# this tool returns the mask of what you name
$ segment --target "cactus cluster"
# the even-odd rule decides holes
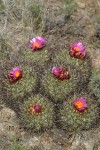
[[[56,53],[49,52],[46,48],[42,49],[46,43],[43,38],[38,37],[35,39],[34,37],[30,42],[32,51],[28,49],[23,52],[17,52],[17,54],[10,56],[9,59],[4,62],[2,66],[2,73],[1,78],[4,92],[6,96],[7,101],[14,102],[14,105],[16,105],[16,101],[19,102],[18,105],[20,111],[19,115],[20,115],[21,124],[25,127],[31,129],[35,131],[45,130],[51,128],[56,120],[56,114],[58,118],[57,123],[61,124],[62,129],[76,130],[77,129],[83,130],[84,129],[90,129],[95,123],[98,118],[98,105],[96,102],[96,97],[91,99],[90,97],[83,93],[72,96],[71,95],[75,94],[88,89],[88,84],[91,78],[91,68],[92,70],[91,60],[90,56],[86,53],[85,49],[82,44],[77,43],[71,54],[68,50],[63,50]],[[78,103],[76,98],[81,98],[79,97],[84,97]],[[58,112],[54,114],[54,110],[57,110]],[[98,95],[94,90],[94,93]]]

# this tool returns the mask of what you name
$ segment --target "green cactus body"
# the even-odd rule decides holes
[[[97,97],[98,97],[98,100],[100,104],[100,70],[98,69],[96,70],[95,68],[92,72],[92,74],[89,85],[89,88],[93,94]]]
[[[29,94],[33,92],[37,88],[37,84],[38,80],[37,74],[33,68],[29,66],[24,67],[26,66],[22,67],[22,78],[17,81],[18,82],[13,83],[9,83],[9,80],[7,76],[3,81],[7,91],[7,97],[8,95],[11,99],[12,100],[16,100],[17,98],[17,101],[24,97],[26,94]],[[9,70],[10,71],[12,68],[9,69]]]
[[[73,83],[71,79],[62,81],[58,80],[60,79],[55,78],[51,72],[51,70],[49,70],[49,71],[44,77],[42,80],[42,83],[46,93],[50,95],[54,100],[55,101],[61,100],[65,98],[65,96],[69,94],[73,89],[75,85],[74,82]]]
[[[74,79],[78,79],[76,80],[81,81],[80,83],[82,84],[87,81],[88,81],[89,78],[91,73],[91,61],[89,56],[87,56],[82,60],[75,58],[74,58],[69,55],[69,51],[65,50],[63,50],[63,51],[57,54],[56,55],[53,61],[53,64],[57,64],[61,66],[64,65],[67,67],[68,67],[68,68],[70,72],[68,73],[72,74],[72,71],[74,75],[75,75],[77,76],[72,78]],[[76,71],[75,73],[74,71],[76,70]]]
[[[60,108],[59,119],[61,123],[62,128],[66,130],[72,131],[81,130],[85,130],[89,129],[94,126],[97,122],[96,123],[98,116],[99,118],[99,113],[97,104],[94,101],[96,100],[92,100],[86,96],[83,96],[86,98],[87,102],[87,109],[85,111],[81,112],[77,110],[76,109],[73,105],[74,99],[75,101],[75,96],[69,99],[65,99],[67,100],[63,103],[63,105],[61,109]]]
[[[20,107],[21,111],[21,119],[23,123],[24,126],[28,128],[33,129],[35,131],[45,130],[52,127],[53,125],[53,104],[44,97],[43,97],[40,95],[37,95],[29,97],[27,101],[26,100],[25,104]],[[34,114],[33,112],[33,114],[29,111],[31,106],[33,105],[37,105],[41,106],[41,112],[37,114]]]
[[[39,67],[43,67],[44,69],[44,67],[47,63],[49,59],[49,54],[47,50],[46,49],[42,50],[41,48],[41,50],[33,51],[29,49],[30,50],[25,51],[24,56],[27,63],[31,64],[35,64],[39,66]]]
[[[47,95],[48,93],[54,100],[54,101],[66,99],[64,98],[72,92],[76,90],[77,91],[81,89],[83,85],[84,84],[86,83],[89,77],[90,72],[90,64],[87,59],[81,60],[80,60],[70,57],[67,51],[62,51],[54,57],[53,62],[53,67],[59,67],[63,66],[69,73],[70,77],[70,79],[65,80],[61,81],[54,77],[52,73],[51,72],[52,68],[45,72],[45,74],[42,79],[42,84],[44,89]]]

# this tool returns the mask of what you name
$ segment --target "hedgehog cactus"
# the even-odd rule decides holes
[[[65,99],[65,97],[76,90],[81,90],[83,88],[84,84],[88,82],[90,75],[91,71],[90,67],[91,63],[90,64],[89,58],[85,58],[84,60],[80,60],[75,58],[70,57],[69,53],[64,50],[64,51],[61,52],[55,55],[51,63],[55,65],[55,67],[53,67],[52,72],[49,68],[46,72],[45,70],[45,74],[42,79],[42,84],[43,88],[41,89],[44,89],[46,94],[53,98],[54,101]],[[59,76],[59,69],[57,68],[61,68],[61,65],[65,70],[63,72],[67,71],[66,72],[68,76],[67,80],[63,80],[63,81],[58,80],[61,74],[61,76],[64,77],[64,72],[63,75],[61,72]],[[56,77],[56,78],[54,77],[55,75]]]
[[[10,84],[9,85],[9,81],[6,79],[5,78],[4,83],[7,89],[8,95],[10,94],[10,95],[13,100],[16,99],[18,100],[19,96],[20,98],[24,97],[28,92],[30,94],[31,93],[37,88],[37,84],[38,80],[36,72],[30,67],[31,68],[27,67],[29,68],[25,67],[27,68],[23,68],[23,75],[22,79],[18,80],[16,83]]]
[[[25,127],[32,129],[35,131],[45,130],[51,128],[53,125],[53,107],[54,107],[52,103],[46,98],[41,96],[42,95],[37,95],[29,97],[25,103],[20,106],[21,111],[20,116],[21,116],[21,120]]]
[[[97,122],[96,122],[99,117],[99,112],[98,107],[96,103],[93,102],[96,101],[92,99],[85,95],[84,96],[85,98],[80,97],[80,98],[76,96],[74,95],[75,96],[69,99],[65,99],[67,100],[63,103],[63,105],[60,110],[59,117],[59,121],[61,124],[63,128],[63,129],[71,131],[82,130],[87,129],[85,130],[89,129],[94,126]],[[76,99],[74,98],[76,97]]]
[[[45,68],[45,64],[46,66],[49,60],[49,54],[47,49],[43,49],[43,48],[46,44],[46,40],[42,37],[34,37],[36,38],[31,39],[29,43],[29,46],[31,49],[28,49],[24,50],[23,55],[24,53],[24,57],[26,61],[29,65],[36,65],[37,66],[38,64],[40,70],[41,66],[43,68]],[[30,50],[32,49],[32,51]]]
[[[44,88],[45,93],[50,96],[53,100],[55,102],[60,100],[60,101],[64,99],[66,96],[67,95],[71,92],[73,91],[74,90],[72,89],[76,87],[76,83],[70,79],[64,80],[63,81],[58,79],[59,78],[55,78],[51,72],[50,74],[50,70],[49,70],[42,79],[42,91]]]
[[[37,88],[38,80],[37,72],[35,71],[34,67],[28,65],[25,61],[26,60],[22,60],[25,62],[19,64],[15,59],[13,63],[10,59],[9,61],[6,62],[5,60],[4,65],[2,69],[2,81],[5,94],[6,98],[7,99],[12,100],[10,101],[15,100],[20,101],[25,95],[33,93]],[[21,56],[17,57],[19,58]],[[16,60],[20,61],[18,59]]]
[[[62,125],[62,128],[70,131],[78,129],[82,130],[83,129],[90,129],[96,122],[99,116],[97,99],[95,98],[100,98],[99,89],[99,84],[96,82],[99,82],[99,74],[92,74],[92,80],[91,77],[91,62],[90,58],[85,49],[84,45],[80,42],[72,43],[70,51],[63,50],[53,54],[46,49],[42,49],[46,43],[45,39],[41,37],[37,37],[30,40],[29,46],[31,49],[18,52],[18,55],[10,55],[8,60],[1,64],[2,65],[0,69],[2,73],[0,79],[3,86],[0,86],[0,91],[4,90],[2,93],[6,95],[7,102],[12,103],[18,107],[21,122],[26,128],[31,129],[35,131],[39,131],[48,129],[54,126],[54,118],[58,117],[57,118],[60,125]],[[85,91],[88,87],[89,83],[89,88],[91,92],[95,95],[93,100],[83,93],[71,97],[72,94],[77,92],[78,93],[83,90],[85,85]],[[59,108],[57,114],[54,113],[54,108],[55,102]],[[50,102],[47,98],[41,95],[34,95],[40,93],[50,98],[54,103]],[[70,100],[68,98],[70,94]]]

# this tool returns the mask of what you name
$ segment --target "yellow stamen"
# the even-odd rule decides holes
[[[76,101],[76,105],[78,108],[82,108],[83,107],[83,103],[79,101],[77,103]]]
[[[17,71],[14,73],[15,77],[19,77],[20,76],[20,72],[18,71]]]
[[[80,49],[78,47],[75,47],[74,49],[77,53]]]
[[[35,42],[33,45],[33,46],[38,48],[40,45],[38,42]]]

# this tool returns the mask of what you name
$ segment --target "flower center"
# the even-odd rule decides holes
[[[76,47],[73,49],[77,52],[79,52],[80,49],[77,47]]]
[[[36,41],[33,45],[33,47],[37,47],[37,48],[41,45],[37,42]]]
[[[20,72],[18,71],[17,70],[14,74],[17,79],[20,75]]]
[[[78,108],[82,108],[83,107],[83,103],[79,101],[77,103],[76,101],[76,105]]]

